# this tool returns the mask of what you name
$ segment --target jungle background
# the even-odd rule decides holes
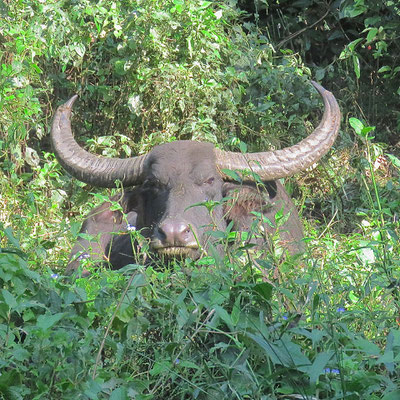
[[[375,399],[394,400],[400,398],[400,308],[399,297],[400,267],[399,236],[400,184],[400,8],[397,1],[349,0],[241,0],[210,1],[190,0],[2,0],[0,8],[0,398],[5,399],[325,399]],[[330,153],[316,166],[285,181],[304,221],[307,251],[302,257],[282,258],[278,252],[260,257],[244,245],[227,251],[226,258],[209,269],[210,258],[161,266],[131,265],[118,272],[99,268],[87,279],[63,276],[69,252],[88,211],[117,191],[95,189],[72,178],[58,165],[49,142],[49,131],[55,108],[76,93],[80,96],[74,108],[73,125],[76,139],[94,154],[125,157],[145,153],[155,145],[177,139],[206,140],[231,151],[277,149],[300,141],[318,124],[323,104],[309,82],[312,78],[334,93],[342,110],[341,132]],[[219,232],[221,240],[229,240],[231,232]]]

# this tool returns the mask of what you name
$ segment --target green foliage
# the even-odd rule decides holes
[[[366,237],[355,236],[346,242],[347,249],[337,240],[328,236],[310,248],[324,247],[325,257],[310,257],[301,264],[296,260],[287,260],[280,265],[280,277],[275,279],[276,265],[270,255],[260,258],[246,257],[244,249],[239,247],[221,266],[207,269],[189,261],[161,270],[148,267],[129,266],[117,273],[104,271],[89,278],[72,281],[47,272],[39,274],[30,270],[18,242],[9,231],[5,231],[10,247],[1,253],[0,338],[2,342],[0,392],[5,398],[72,398],[78,396],[83,399],[128,398],[143,399],[188,398],[211,399],[216,397],[264,399],[290,395],[312,396],[318,391],[320,398],[384,398],[395,395],[397,389],[400,336],[392,324],[398,313],[395,302],[397,286],[387,289],[387,278],[380,273],[384,263],[399,263],[399,240],[365,241]],[[396,267],[391,277],[395,283],[400,279]]]
[[[277,48],[297,52],[310,68],[317,80],[326,80],[332,83],[336,93],[341,89],[342,104],[354,114],[362,118],[369,117],[369,123],[378,126],[378,139],[391,144],[397,143],[398,133],[400,129],[399,116],[396,106],[399,100],[400,74],[397,56],[399,52],[398,38],[400,31],[400,8],[396,1],[388,0],[377,2],[373,0],[351,0],[327,2],[323,0],[304,0],[298,1],[281,0],[266,2],[262,1],[244,2],[248,10],[255,13],[254,18],[250,17],[248,21],[254,21],[261,30],[265,31],[271,42],[276,44]],[[248,6],[254,3],[254,7]]]
[[[396,2],[364,0],[333,1],[329,6],[323,0],[237,2],[233,1],[83,0],[47,1],[16,0],[0,2],[0,317],[0,398],[9,399],[279,399],[283,398],[356,399],[398,399],[400,342],[399,256],[400,162],[397,148],[399,79],[398,60],[399,10]],[[94,204],[109,198],[110,192],[90,196],[91,189],[66,175],[51,154],[47,135],[55,107],[76,92],[80,96],[73,121],[76,136],[93,152],[109,156],[129,156],[147,151],[158,143],[180,139],[206,140],[230,148],[252,151],[296,142],[312,129],[309,114],[321,105],[307,79],[323,80],[339,99],[344,117],[341,139],[329,158],[288,185],[302,207],[309,252],[303,257],[283,258],[278,245],[271,255],[253,248],[245,239],[256,232],[213,231],[213,237],[225,243],[226,253],[222,259],[210,256],[164,266],[129,266],[117,273],[100,268],[85,280],[62,276],[71,246],[78,233],[83,216]],[[202,204],[211,211],[213,202]]]
[[[257,35],[255,31],[247,33],[237,25],[232,25],[240,15],[237,10],[221,2],[156,2],[86,1],[13,2],[5,5],[0,26],[2,38],[0,75],[2,91],[0,100],[3,111],[0,121],[4,156],[20,167],[26,162],[30,165],[37,165],[40,157],[37,152],[44,145],[43,136],[47,131],[55,104],[77,92],[80,96],[81,111],[76,112],[80,135],[95,131],[104,139],[129,137],[123,143],[117,142],[116,151],[130,155],[130,151],[146,151],[154,144],[177,138],[191,138],[210,141],[215,143],[240,137],[250,142],[258,142],[260,130],[264,141],[274,141],[290,124],[302,128],[298,107],[310,105],[310,100],[300,92],[304,90],[305,80],[297,77],[304,74],[304,69],[295,57],[288,55],[277,69],[273,69],[273,49],[266,39]],[[109,155],[109,151],[101,146],[97,150]],[[25,111],[21,114],[14,112],[21,109]],[[277,133],[269,139],[272,130]]]

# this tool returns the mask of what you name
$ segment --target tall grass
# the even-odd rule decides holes
[[[17,1],[0,4],[0,106],[0,324],[0,398],[7,399],[275,399],[399,399],[400,336],[399,331],[399,255],[400,161],[372,137],[374,129],[354,118],[342,122],[342,140],[319,166],[287,182],[305,220],[307,252],[301,257],[285,258],[250,248],[241,242],[226,247],[227,253],[210,268],[211,258],[160,265],[131,265],[117,272],[98,267],[88,279],[63,276],[70,249],[88,209],[114,193],[86,186],[69,177],[59,166],[50,149],[47,134],[55,106],[76,91],[81,96],[73,122],[78,139],[97,154],[128,156],[146,151],[158,143],[183,138],[207,140],[232,149],[245,141],[250,151],[297,142],[318,118],[309,116],[320,104],[307,85],[309,71],[296,54],[286,51],[281,56],[257,28],[244,20],[233,2],[178,1]],[[220,232],[222,240],[230,240],[230,232]],[[341,103],[344,116],[349,105]]]

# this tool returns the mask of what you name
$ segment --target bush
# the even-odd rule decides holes
[[[225,398],[279,398],[284,395],[313,396],[317,391],[320,398],[395,398],[398,394],[396,381],[399,377],[396,367],[400,346],[400,336],[395,328],[397,288],[392,286],[393,298],[388,291],[384,272],[397,282],[397,269],[390,266],[399,264],[398,241],[394,238],[384,243],[357,236],[347,239],[347,248],[336,238],[328,236],[313,246],[314,251],[329,251],[318,257],[310,257],[303,265],[292,259],[280,264],[278,276],[274,260],[267,256],[260,259],[246,256],[246,251],[240,247],[219,266],[210,269],[200,268],[202,260],[159,270],[150,267],[128,266],[118,272],[101,272],[88,279],[68,280],[49,272],[41,274],[29,270],[15,238],[6,230],[11,246],[1,254],[0,335],[2,342],[0,393],[8,399],[29,398],[135,399],[196,398],[200,399]]]
[[[260,399],[297,398],[398,399],[399,321],[399,158],[393,145],[397,124],[395,107],[398,72],[393,62],[396,45],[398,10],[391,2],[346,1],[325,11],[325,3],[315,0],[295,2],[246,2],[246,13],[239,8],[244,2],[91,0],[42,1],[18,0],[1,3],[0,29],[0,133],[0,397],[6,399]],[[251,151],[295,143],[313,128],[320,102],[308,82],[310,75],[324,81],[340,100],[344,117],[342,137],[329,160],[289,182],[306,217],[308,252],[304,257],[283,259],[277,254],[264,254],[238,243],[210,268],[210,258],[161,266],[129,266],[117,272],[100,269],[87,280],[63,277],[69,249],[85,213],[113,191],[92,197],[92,188],[66,176],[51,154],[47,135],[55,107],[76,92],[80,95],[73,122],[76,136],[92,152],[112,156],[129,156],[147,151],[157,143],[179,139],[207,140],[226,148],[247,147]],[[223,240],[230,240],[232,232],[217,232]]]
[[[341,104],[354,115],[377,127],[377,139],[394,146],[398,141],[399,123],[399,115],[396,109],[400,94],[400,70],[397,64],[398,45],[397,40],[400,28],[400,9],[397,2],[389,0],[378,2],[371,0],[356,0],[336,1],[328,3],[322,0],[308,0],[296,1],[280,0],[267,2],[263,1],[241,2],[250,13],[248,18],[249,22],[254,23],[266,34],[270,42],[275,44],[275,48],[288,52],[287,48],[298,54],[310,69],[317,80],[325,80],[331,83],[336,94],[341,87]]]

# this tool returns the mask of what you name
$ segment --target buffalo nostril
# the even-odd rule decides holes
[[[159,226],[160,227],[156,227],[155,232],[155,234],[158,238],[160,240],[163,242],[166,241],[167,237],[167,235],[163,229]]]
[[[184,221],[179,221],[167,220],[162,223],[157,229],[156,233],[159,239],[167,246],[187,246],[192,245],[194,240],[194,236],[190,227],[189,224]]]

